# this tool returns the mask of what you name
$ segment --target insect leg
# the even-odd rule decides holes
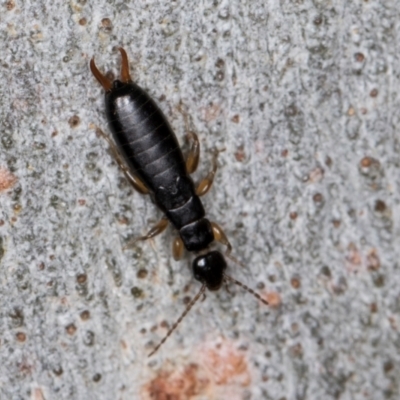
[[[181,102],[177,108],[182,115],[184,119],[186,134],[185,140],[189,142],[189,152],[186,159],[186,168],[188,173],[191,174],[196,171],[198,166],[200,153],[200,146],[197,134],[190,129],[189,115],[183,108],[182,104]]]
[[[217,170],[217,159],[220,151],[214,149],[214,153],[212,161],[212,169],[203,180],[201,180],[196,189],[196,193],[198,196],[202,196],[206,194],[210,189],[213,183],[214,178]]]
[[[192,132],[193,131],[188,131],[186,135],[186,139],[190,142],[190,147],[189,152],[186,159],[186,168],[188,173],[191,174],[196,171],[196,170],[198,166],[200,153],[200,147],[199,140],[196,133]]]
[[[218,242],[228,247],[227,248],[226,254],[229,255],[232,249],[232,247],[224,232],[223,231],[220,226],[215,223],[216,222],[211,222],[211,224],[214,236],[214,239]]]
[[[132,248],[134,244],[138,241],[142,241],[150,239],[158,235],[164,231],[167,228],[169,220],[165,217],[164,216],[157,224],[148,231],[148,233],[143,236],[138,237],[131,240],[124,246],[124,250],[127,249]]]
[[[111,150],[112,155],[130,183],[134,188],[137,191],[142,194],[147,194],[150,192],[140,179],[135,176],[126,165],[121,156],[116,146],[104,132],[100,128],[96,128],[96,133],[105,139],[109,145]]]
[[[183,254],[184,246],[182,239],[180,237],[176,237],[173,242],[173,248],[172,250],[175,261],[177,261],[181,259]]]

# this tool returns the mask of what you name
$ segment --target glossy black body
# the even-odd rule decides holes
[[[211,251],[203,255],[196,257],[193,263],[193,271],[195,279],[206,285],[209,290],[218,290],[221,286],[223,282],[224,276],[224,272],[227,267],[226,261],[221,253],[217,251]]]
[[[178,231],[186,249],[190,251],[198,251],[206,249],[214,239],[211,224],[205,217],[205,212],[200,199],[196,194],[193,182],[186,170],[185,161],[176,137],[164,115],[157,105],[145,91],[133,82],[124,83],[117,80],[113,82],[112,89],[106,92],[105,99],[108,122],[118,148],[130,167],[151,192],[157,205],[164,213]]]

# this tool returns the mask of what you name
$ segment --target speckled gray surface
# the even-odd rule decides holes
[[[400,370],[399,169],[400,8],[398,2],[292,1],[139,1],[55,2],[10,0],[1,2],[0,120],[1,126],[0,161],[0,399],[288,399],[398,399]],[[234,247],[234,255],[246,265],[245,269],[230,262],[230,273],[275,302],[276,307],[266,308],[238,288],[207,294],[158,353],[151,360],[145,356],[172,323],[184,309],[184,299],[195,294],[200,286],[191,276],[188,258],[176,264],[171,257],[172,231],[131,251],[122,251],[125,241],[142,233],[161,216],[149,199],[133,192],[94,130],[96,125],[107,131],[101,89],[88,70],[88,63],[93,54],[100,69],[117,73],[120,61],[116,47],[121,45],[128,51],[133,77],[159,101],[181,141],[185,127],[176,106],[183,101],[202,142],[202,164],[196,180],[209,169],[212,147],[227,148],[220,156],[216,185],[204,201],[211,219],[221,223]],[[11,186],[10,172],[17,181]]]

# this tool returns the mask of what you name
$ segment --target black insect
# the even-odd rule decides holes
[[[184,158],[176,137],[164,115],[152,98],[141,88],[131,80],[127,55],[123,48],[119,48],[122,57],[121,80],[111,81],[98,70],[93,58],[90,63],[90,70],[106,91],[105,95],[106,115],[116,146],[101,130],[97,131],[108,141],[117,162],[134,188],[142,194],[150,194],[165,216],[145,235],[134,240],[145,240],[153,237],[165,230],[169,221],[177,229],[179,236],[173,241],[173,255],[176,260],[182,258],[183,248],[190,252],[198,253],[192,264],[194,277],[203,284],[200,291],[191,301],[184,312],[149,356],[155,353],[190,310],[206,289],[218,290],[224,281],[231,281],[242,287],[264,303],[269,304],[250,288],[225,273],[227,266],[224,256],[218,251],[208,249],[215,240],[227,246],[227,254],[232,248],[221,227],[207,219],[200,197],[210,190],[217,168],[217,151],[214,155],[212,171],[195,187],[190,175],[197,169],[200,150],[199,142],[196,134],[188,130],[187,137],[190,144],[189,155]]]

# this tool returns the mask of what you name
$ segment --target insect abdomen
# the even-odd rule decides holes
[[[120,151],[124,156],[127,162],[136,172],[149,189],[155,192],[159,186],[167,186],[178,177],[186,175],[186,169],[182,153],[177,140],[167,120],[159,108],[146,92],[134,83],[126,84],[119,88],[116,80],[113,90],[106,94],[107,115],[112,132]]]

